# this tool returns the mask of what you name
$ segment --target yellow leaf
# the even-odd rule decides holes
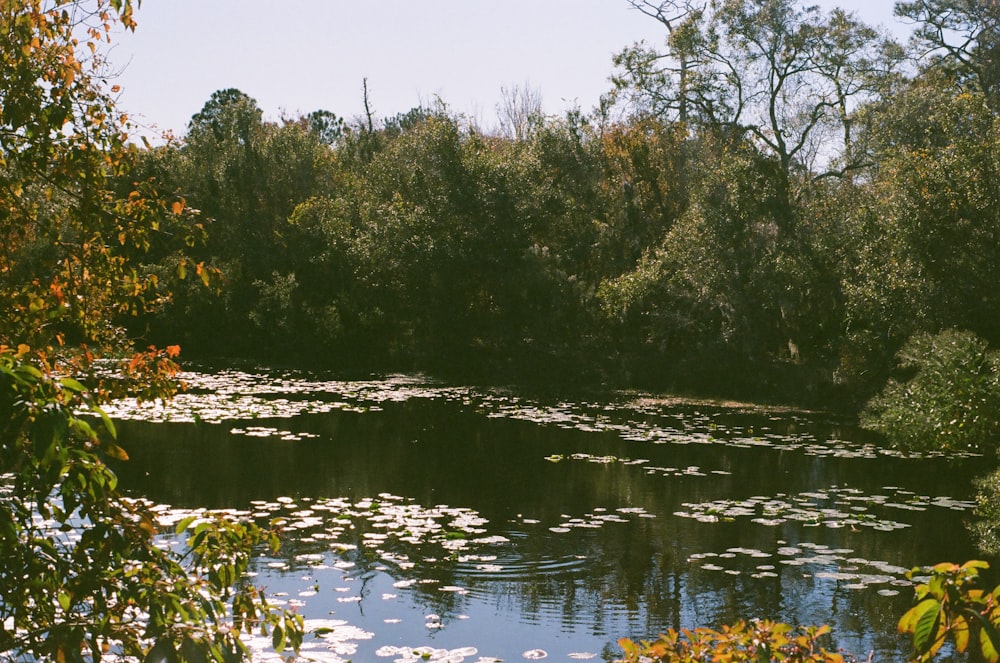
[[[970,633],[968,621],[963,617],[959,616],[953,621],[951,629],[953,634],[956,650],[960,653],[964,653],[968,645]]]
[[[996,663],[1000,658],[1000,653],[998,653],[996,645],[983,629],[979,634],[980,650],[984,659],[989,663]]]
[[[129,457],[125,450],[113,442],[109,442],[104,445],[103,449],[107,455],[116,460],[123,461],[127,461]]]
[[[198,275],[205,286],[208,286],[210,282],[210,275],[208,270],[204,266],[203,260],[196,265],[196,274]]]

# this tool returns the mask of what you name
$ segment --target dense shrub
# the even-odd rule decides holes
[[[995,470],[988,475],[977,480],[976,511],[977,519],[968,524],[969,528],[978,547],[984,554],[993,555],[1000,553],[1000,470]]]
[[[970,332],[946,330],[935,335],[924,333],[913,336],[897,354],[899,376],[888,382],[880,394],[871,399],[860,417],[863,426],[883,433],[890,442],[904,449],[919,450],[940,450],[983,451],[997,449],[1000,432],[1000,353],[989,350],[986,342]]]

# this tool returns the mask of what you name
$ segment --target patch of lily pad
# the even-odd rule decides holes
[[[436,663],[462,663],[467,657],[478,655],[478,650],[474,647],[467,647],[452,649],[435,648],[428,646],[420,646],[416,647],[385,645],[376,650],[375,655],[381,657],[394,657],[394,663],[417,663],[421,662]],[[476,663],[499,663],[500,659],[481,657],[476,659]]]
[[[975,502],[944,497],[931,497],[894,487],[886,487],[881,494],[868,495],[858,489],[836,486],[821,490],[804,492],[794,495],[778,494],[772,497],[755,496],[740,500],[717,500],[699,503],[683,503],[684,510],[676,511],[674,515],[708,523],[731,521],[746,519],[765,526],[777,526],[793,520],[805,525],[834,529],[845,528],[870,528],[877,531],[890,531],[910,527],[910,524],[885,517],[883,513],[891,510],[902,511],[923,511],[929,508],[943,508],[958,511],[967,511],[975,508]]]
[[[548,461],[554,463],[562,462],[567,460],[580,461],[603,465],[618,464],[625,466],[641,466],[648,474],[669,477],[678,477],[687,476],[702,477],[710,475],[730,475],[731,472],[720,470],[711,470],[706,472],[697,466],[688,466],[683,468],[647,465],[650,461],[646,459],[637,459],[623,458],[612,455],[599,456],[585,453],[575,453],[571,454],[554,454],[544,457]]]
[[[421,375],[393,375],[367,380],[336,380],[301,372],[223,370],[212,373],[188,371],[179,376],[189,389],[169,401],[139,402],[134,399],[120,399],[106,408],[112,418],[130,420],[216,423],[291,418],[305,414],[336,411],[367,412],[383,409],[387,404],[423,399],[444,401],[476,410],[488,417],[514,419],[574,430],[615,433],[623,439],[654,444],[700,444],[796,451],[807,455],[846,458],[868,458],[904,455],[869,444],[837,439],[821,439],[808,431],[808,418],[789,412],[773,418],[775,425],[804,424],[800,431],[790,435],[772,428],[766,423],[753,427],[722,424],[719,419],[730,409],[693,409],[688,405],[629,395],[612,396],[608,402],[568,401],[544,402],[503,390],[449,385]],[[274,435],[281,437],[303,434],[276,431]]]
[[[832,548],[826,545],[810,542],[802,542],[792,545],[779,539],[777,550],[767,551],[749,548],[732,547],[721,553],[712,552],[696,553],[688,556],[688,562],[705,572],[719,572],[733,576],[745,575],[755,579],[778,578],[794,568],[796,576],[831,582],[846,590],[862,590],[874,586],[879,588],[877,593],[882,596],[894,596],[899,594],[902,588],[912,587],[917,581],[906,576],[910,569],[879,560],[869,560],[853,555],[854,550],[845,548]]]

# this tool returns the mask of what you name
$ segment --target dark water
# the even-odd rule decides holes
[[[803,624],[832,624],[838,646],[864,659],[903,660],[908,652],[894,625],[912,599],[912,585],[902,574],[908,567],[977,556],[963,524],[970,515],[974,459],[906,458],[879,453],[853,428],[825,417],[699,404],[667,404],[630,395],[575,401],[529,398],[512,393],[440,386],[413,377],[350,383],[270,372],[188,376],[195,389],[166,410],[118,408],[120,436],[132,460],[117,469],[127,491],[162,505],[166,520],[192,509],[233,509],[256,518],[286,517],[286,541],[279,558],[260,558],[255,580],[299,609],[312,624],[333,626],[333,633],[311,642],[307,655],[319,660],[388,661],[415,657],[403,652],[426,646],[432,660],[521,660],[546,653],[549,660],[600,660],[615,657],[618,637],[648,638],[669,627],[715,626],[741,619],[768,618]]]

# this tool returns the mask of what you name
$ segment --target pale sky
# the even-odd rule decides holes
[[[467,115],[486,128],[494,127],[501,86],[527,85],[540,91],[546,113],[561,113],[578,105],[586,113],[610,87],[613,54],[639,40],[661,45],[665,36],[660,25],[629,6],[626,0],[351,0],[144,0],[136,15],[139,25],[135,34],[119,35],[111,55],[112,64],[123,71],[115,81],[124,88],[118,103],[135,120],[149,127],[184,134],[189,120],[216,90],[235,87],[255,98],[269,120],[324,108],[349,119],[362,116],[362,79],[368,78],[369,98],[377,118],[391,116],[440,97],[453,111]],[[894,21],[891,0],[812,0],[825,9],[841,5],[865,21],[906,35],[907,29]]]

